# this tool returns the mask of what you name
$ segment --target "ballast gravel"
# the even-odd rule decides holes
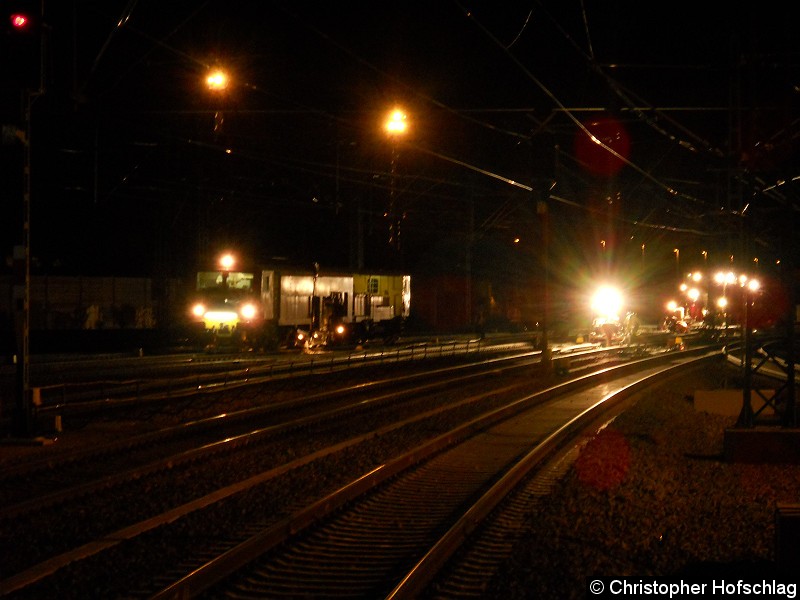
[[[780,502],[800,503],[800,464],[750,464],[726,462],[723,457],[724,430],[735,425],[736,418],[700,412],[694,408],[694,394],[697,389],[741,388],[735,370],[732,378],[730,367],[720,365],[642,395],[633,407],[622,414],[584,446],[567,473],[549,494],[533,505],[528,513],[524,532],[509,559],[486,587],[486,599],[551,598],[590,598],[589,583],[597,577],[629,577],[633,583],[648,577],[672,577],[699,582],[751,580],[780,581],[785,574],[776,568],[775,535],[776,504]]]

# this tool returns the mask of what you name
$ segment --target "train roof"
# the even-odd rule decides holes
[[[365,269],[357,271],[333,267],[330,268],[320,265],[316,271],[319,276],[352,277],[355,276],[399,276],[410,275],[406,272],[375,269]],[[292,265],[284,263],[278,264],[263,264],[260,271],[271,271],[276,272],[282,275],[308,275],[312,276],[316,273],[314,266],[302,265]]]

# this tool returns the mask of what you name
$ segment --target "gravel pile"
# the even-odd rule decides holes
[[[734,371],[722,364],[643,395],[635,406],[620,416],[585,446],[572,466],[553,492],[532,507],[525,532],[510,558],[489,587],[485,598],[585,598],[587,578],[598,576],[748,576],[774,576],[775,512],[777,502],[800,502],[800,465],[760,465],[727,463],[722,459],[724,429],[733,425],[736,419],[695,411],[692,401],[695,390],[741,386]]]

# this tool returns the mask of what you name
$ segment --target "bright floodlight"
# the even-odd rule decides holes
[[[618,289],[609,286],[602,286],[594,294],[591,301],[591,308],[596,316],[611,319],[618,319],[622,306],[622,296]]]
[[[747,286],[749,290],[754,292],[758,290],[760,288],[760,284],[759,280],[755,279],[751,279],[747,282]]]
[[[229,270],[235,265],[235,260],[232,254],[226,254],[220,257],[219,262],[220,266],[225,270]]]
[[[699,299],[700,295],[700,291],[696,288],[692,288],[687,291],[687,296],[694,302],[695,302]]]
[[[714,281],[718,284],[732,284],[736,282],[736,276],[733,272],[729,271],[730,272],[717,272],[714,277]]]
[[[209,89],[215,91],[222,91],[226,89],[228,85],[228,76],[222,71],[217,69],[209,73],[206,79],[206,83]]]
[[[406,114],[401,109],[394,109],[391,113],[385,125],[386,131],[391,135],[400,135],[405,133],[408,127]]]

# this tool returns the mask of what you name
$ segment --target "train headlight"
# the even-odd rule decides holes
[[[198,304],[193,305],[191,309],[191,313],[196,317],[203,317],[203,314],[204,316],[206,310],[205,306],[201,303],[196,303]]]
[[[342,335],[345,333],[346,329],[344,325],[340,324],[336,327],[336,329],[335,330],[338,335]]]
[[[257,312],[255,305],[251,304],[245,304],[240,308],[240,313],[243,318],[248,320],[252,319],[256,316]]]
[[[617,289],[611,286],[603,286],[598,289],[592,298],[591,302],[591,306],[595,316],[599,318],[603,318],[607,320],[618,320],[622,307],[623,301],[621,292]]]
[[[305,336],[304,332],[300,331],[298,331],[296,336],[298,341],[300,341],[304,340]]]

